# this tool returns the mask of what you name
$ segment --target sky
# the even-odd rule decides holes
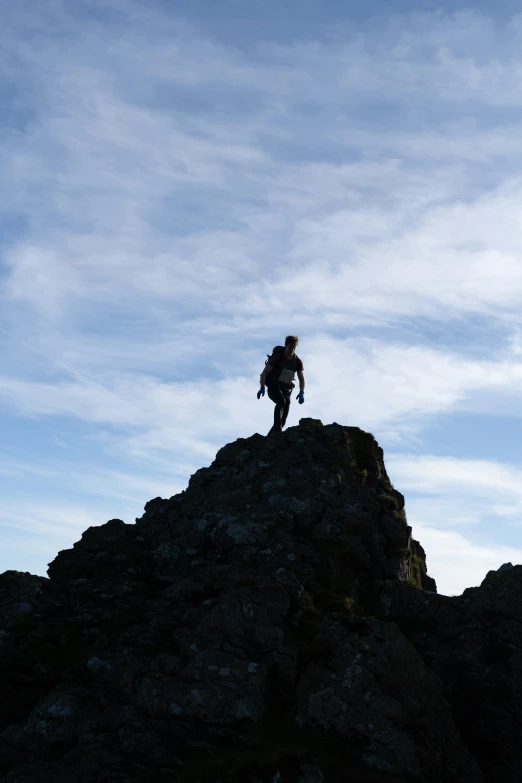
[[[292,401],[288,426],[307,416],[371,431],[383,449],[389,479],[405,496],[408,522],[427,553],[428,570],[444,595],[458,595],[506,562],[522,563],[522,145],[522,17],[515,2],[477,2],[280,0],[177,0],[49,0],[44,4],[19,0],[0,9],[0,567],[43,575],[59,550],[70,548],[86,528],[116,518],[133,523],[149,499],[181,493],[194,471],[210,464],[223,444],[270,430],[274,405],[256,396],[266,355],[289,334],[298,335],[306,382],[304,405]]]

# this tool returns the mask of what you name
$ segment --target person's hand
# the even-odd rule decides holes
[[[265,387],[263,384],[257,394],[257,399],[260,399],[260,397],[265,395]]]
[[[299,404],[305,403],[304,402],[304,392],[302,391],[300,391],[296,398],[299,402]]]

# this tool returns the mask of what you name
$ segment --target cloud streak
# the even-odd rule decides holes
[[[509,562],[513,564],[522,562],[522,548],[499,545],[486,546],[475,543],[472,539],[454,531],[442,530],[419,524],[415,531],[427,553],[428,572],[436,579],[438,592],[447,595],[459,595],[468,587],[479,586],[489,570],[497,570],[503,564]]]

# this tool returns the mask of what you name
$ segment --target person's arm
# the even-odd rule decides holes
[[[305,386],[305,382],[304,375],[303,371],[297,371],[298,381],[299,379],[299,385],[300,391],[304,392]]]
[[[274,365],[270,364],[270,361],[265,367],[260,377],[260,381],[262,387],[265,385],[265,381],[267,374],[271,372],[274,368]]]
[[[280,361],[280,355],[276,353],[271,356],[262,373],[260,377],[261,386],[265,385],[266,376],[273,370],[277,367]]]

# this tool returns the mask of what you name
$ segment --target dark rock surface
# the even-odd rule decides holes
[[[117,519],[87,530],[73,549],[60,552],[48,568],[49,579],[9,571],[0,576],[0,782],[5,783],[325,783],[385,781],[392,783],[519,781],[522,777],[519,712],[522,702],[521,624],[517,614],[522,591],[522,567],[508,564],[456,599],[437,595],[434,581],[427,575],[424,551],[407,526],[403,497],[388,481],[381,450],[370,433],[304,418],[298,426],[267,439],[258,434],[223,447],[210,467],[197,471],[182,494],[148,502],[143,517],[130,526]]]

